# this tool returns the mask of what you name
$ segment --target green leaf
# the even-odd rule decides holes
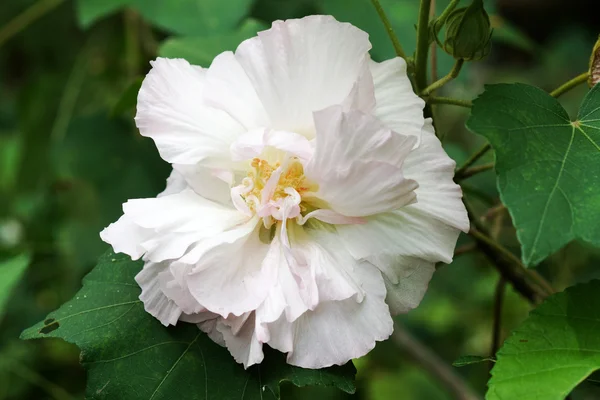
[[[20,280],[30,263],[30,254],[22,254],[6,260],[0,261],[0,319],[1,321],[5,309],[13,289]]]
[[[81,26],[87,28],[97,20],[125,7],[131,7],[139,11],[142,16],[155,25],[173,33],[184,35],[206,35],[230,31],[247,15],[252,4],[252,0],[232,0],[226,1],[216,0],[83,0],[77,0],[77,7],[78,18]]]
[[[354,368],[352,364],[320,370],[307,370],[287,365],[283,354],[268,351],[262,364],[246,370],[234,361],[229,352],[212,341],[193,324],[180,323],[177,327],[166,328],[145,311],[139,298],[140,290],[134,279],[141,266],[142,262],[132,262],[127,256],[117,255],[109,251],[101,257],[97,266],[83,281],[83,287],[72,299],[41,322],[23,332],[21,338],[26,339],[58,337],[79,346],[81,350],[81,362],[88,371],[86,398],[119,400],[200,399],[243,399],[279,399],[279,383],[289,381],[298,386],[313,385],[335,386],[348,393],[354,393]]]
[[[501,199],[511,214],[522,249],[522,257],[525,264],[531,265],[537,264],[572,240],[578,238],[596,246],[600,246],[600,169],[600,86],[596,86],[585,97],[576,120],[572,122],[558,101],[539,88],[523,84],[501,84],[488,86],[483,94],[475,100],[471,116],[467,123],[469,129],[486,137],[496,152],[496,171]]]
[[[181,37],[168,39],[164,41],[159,49],[159,55],[163,57],[174,58],[183,58],[192,64],[208,67],[214,58],[223,51],[234,50],[244,40],[256,35],[257,32],[269,28],[266,25],[255,20],[249,19],[235,32],[207,37]]]
[[[600,367],[600,336],[597,331],[600,324],[600,281],[595,280],[588,283],[575,286],[549,297],[545,302],[532,312],[527,320],[511,334],[497,354],[497,358],[488,387],[487,400],[552,400],[564,399],[575,386]]]
[[[495,360],[489,357],[485,357],[473,355],[466,355],[460,357],[451,364],[455,367],[461,367],[469,365],[476,364],[489,361],[494,362]]]

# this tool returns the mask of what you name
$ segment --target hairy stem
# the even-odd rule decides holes
[[[475,400],[480,399],[464,381],[461,376],[455,373],[443,360],[411,334],[403,325],[397,322],[394,327],[394,332],[391,337],[394,342],[407,353],[428,372],[447,388],[449,392],[453,393],[453,398],[461,400]]]
[[[456,170],[455,176],[458,176],[463,174],[465,170],[467,170],[470,166],[476,162],[491,149],[491,144],[487,143],[469,158],[461,167]]]
[[[31,24],[62,3],[65,0],[39,0],[20,14],[15,17],[0,29],[0,46],[17,34],[26,28]]]
[[[569,91],[575,87],[581,84],[586,82],[588,78],[589,73],[587,71],[583,73],[568,81],[559,87],[554,90],[550,93],[551,96],[556,98]]]
[[[495,167],[495,163],[491,162],[492,163],[489,163],[473,167],[471,167],[461,171],[459,175],[458,171],[455,175],[455,181],[458,181],[457,182],[461,180],[466,179],[475,175],[492,169]]]
[[[467,108],[472,108],[472,102],[468,100],[458,99],[447,97],[428,96],[426,99],[427,103],[432,104],[442,104],[453,105],[462,107]]]
[[[396,55],[406,60],[406,55],[397,36],[396,35],[390,22],[383,8],[378,0],[370,0],[376,10],[380,18],[386,29],[387,34],[391,41],[395,51]]]
[[[451,71],[447,75],[436,81],[427,87],[421,92],[421,96],[426,96],[445,85],[449,82],[457,77],[464,63],[464,59],[458,59],[455,63]]]
[[[431,4],[431,0],[420,0],[420,5],[417,26],[417,39],[415,59],[415,85],[418,93],[427,86],[427,64],[429,44],[429,19]]]

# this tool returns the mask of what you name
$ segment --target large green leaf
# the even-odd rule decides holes
[[[253,0],[231,0],[225,1],[217,0],[129,0],[77,0],[78,20],[83,27],[88,27],[97,20],[124,7],[129,6],[139,11],[141,15],[154,24],[171,32],[183,35],[206,35],[228,31],[234,28],[247,14]]]
[[[256,35],[257,32],[269,28],[264,24],[249,18],[237,31],[219,35],[215,35],[208,37],[180,37],[168,39],[162,43],[159,49],[159,55],[163,57],[174,58],[183,58],[193,64],[208,67],[214,58],[223,51],[229,50],[233,50],[244,40]]]
[[[507,339],[497,355],[497,361],[492,371],[487,400],[552,400],[564,399],[575,386],[600,367],[600,336],[597,331],[600,324],[600,281],[594,281],[569,288],[564,292],[553,295],[531,313],[528,319]]]
[[[20,280],[30,263],[30,256],[27,254],[22,254],[0,262],[0,321],[4,313],[4,309],[8,301],[13,288]]]
[[[600,160],[600,85],[591,90],[583,101],[576,120],[572,122],[558,101],[540,89],[523,84],[502,84],[487,86],[483,94],[475,100],[471,116],[467,123],[469,129],[486,137],[496,152],[496,170],[501,198],[512,216],[522,248],[522,259],[528,266],[537,264],[575,238],[580,238],[596,246],[600,245]]]
[[[234,361],[228,351],[213,342],[193,324],[180,323],[177,327],[166,328],[146,312],[138,298],[140,290],[134,279],[141,266],[141,262],[132,262],[128,257],[108,251],[100,260],[96,268],[84,279],[83,287],[74,298],[52,313],[43,321],[23,332],[22,339],[58,337],[79,346],[81,350],[81,362],[88,371],[87,398],[116,400],[201,399],[229,400],[227,399],[279,399],[279,382],[290,381],[297,386],[314,385],[332,385],[350,393],[354,392],[354,368],[352,364],[320,370],[307,370],[287,365],[283,354],[268,351],[265,361],[260,365],[246,370]]]

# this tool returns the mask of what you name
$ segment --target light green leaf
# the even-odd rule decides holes
[[[102,18],[128,5],[131,0],[76,0],[76,6],[77,18],[81,27],[86,28],[90,27],[93,23]]]
[[[511,334],[497,354],[497,361],[492,371],[486,400],[555,400],[564,399],[575,386],[600,367],[600,336],[597,331],[600,324],[600,281],[594,281],[569,288],[564,292],[553,295],[531,313],[528,319]]]
[[[511,214],[522,249],[522,257],[525,264],[534,266],[575,238],[583,239],[593,245],[600,246],[600,160],[600,86],[596,86],[585,97],[576,120],[572,122],[558,101],[539,88],[523,84],[502,84],[487,86],[483,94],[475,100],[471,116],[467,123],[469,129],[486,137],[496,152],[496,170],[501,198]]]
[[[171,0],[167,1],[163,0],[77,0],[78,19],[82,27],[88,27],[97,20],[127,6],[139,11],[142,16],[155,25],[173,33],[184,35],[206,35],[230,31],[247,15],[252,4],[252,0]]]
[[[249,19],[235,32],[207,37],[183,37],[167,39],[159,49],[159,55],[163,57],[174,58],[183,58],[192,64],[208,67],[214,58],[223,51],[234,50],[244,40],[256,35],[257,32],[269,28],[264,23]]]
[[[142,263],[131,261],[128,256],[117,255],[109,251],[99,261],[98,266],[83,280],[83,287],[72,299],[41,322],[23,332],[20,338],[27,339],[57,337],[78,345],[81,350],[81,362],[88,371],[87,399],[129,400],[190,399],[248,400],[257,399],[279,399],[279,382],[290,381],[297,386],[314,385],[335,386],[349,393],[354,392],[354,368],[352,364],[320,370],[307,370],[287,365],[283,354],[268,351],[262,365],[246,369],[235,362],[227,350],[214,343],[193,324],[181,323],[176,327],[166,328],[145,311],[139,298],[140,290],[134,279]]]
[[[30,254],[22,254],[6,260],[0,261],[0,319],[1,321],[5,309],[13,289],[20,280],[30,263]]]
[[[460,357],[451,364],[455,367],[461,367],[469,365],[476,364],[489,361],[494,362],[495,360],[489,357],[485,357],[473,355],[466,355]]]

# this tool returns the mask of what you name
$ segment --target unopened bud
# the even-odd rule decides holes
[[[589,75],[588,82],[591,87],[595,86],[600,80],[600,35],[594,47],[590,58],[589,71]]]
[[[483,0],[474,0],[470,6],[456,9],[447,17],[444,42],[439,44],[445,51],[457,59],[463,59],[467,61],[475,60],[479,60],[485,57],[489,54],[491,46],[491,37],[492,31],[489,17],[483,6]]]

